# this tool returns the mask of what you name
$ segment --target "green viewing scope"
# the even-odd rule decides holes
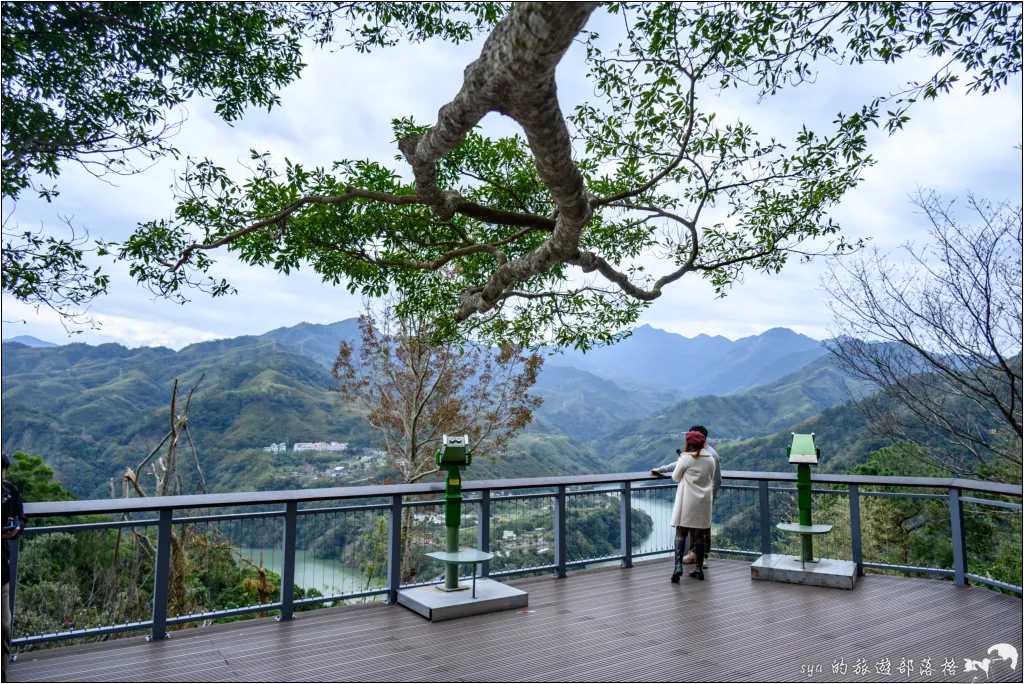
[[[461,437],[444,435],[442,438],[441,448],[435,453],[436,463],[438,467],[456,467],[461,469],[471,465],[472,456],[468,448],[469,444],[468,434]]]

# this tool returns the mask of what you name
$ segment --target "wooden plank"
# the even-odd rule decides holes
[[[261,619],[175,632],[168,641],[153,645],[136,638],[22,654],[10,669],[11,681],[537,681],[791,681],[809,678],[799,668],[811,664],[823,666],[813,681],[842,681],[830,671],[833,659],[844,658],[848,668],[847,681],[940,681],[964,679],[963,657],[981,658],[992,643],[1011,642],[1021,651],[1021,600],[982,588],[954,586],[948,582],[868,574],[853,592],[751,581],[748,561],[715,560],[703,583],[684,576],[679,586],[668,583],[669,561],[638,562],[632,570],[608,567],[574,571],[564,581],[541,577],[510,582],[530,592],[529,612],[509,611],[432,624],[402,607],[371,603],[300,613],[289,623]],[[917,659],[931,655],[934,673],[930,678],[896,674],[900,656]],[[957,676],[942,677],[940,652],[957,659]],[[859,656],[871,661],[871,672],[855,677],[851,668]],[[893,675],[874,673],[875,662],[890,657]],[[988,681],[999,681],[1010,669],[993,670]]]

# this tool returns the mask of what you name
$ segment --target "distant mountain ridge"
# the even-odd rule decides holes
[[[55,347],[59,345],[32,336],[24,335],[17,336],[3,339],[3,343],[13,343],[22,344],[29,347]]]
[[[532,391],[545,401],[535,413],[536,419],[550,425],[559,432],[566,434],[581,443],[590,442],[613,426],[654,412],[678,400],[681,395],[671,390],[625,382],[619,383],[573,367],[549,365],[542,370]]]
[[[711,394],[720,395],[736,393],[773,381],[797,370],[826,354],[827,350],[821,342],[786,328],[774,328],[759,334],[732,341],[724,337],[699,334],[692,338],[644,325],[635,329],[631,335],[616,345],[595,348],[587,352],[546,350],[545,368],[561,367],[575,368],[613,382],[624,390],[667,390],[666,404],[673,399]],[[256,337],[276,340],[329,368],[333,365],[341,341],[346,340],[358,346],[360,339],[358,319],[352,318],[330,324],[303,323],[270,331]]]
[[[201,342],[176,351],[163,347],[127,348],[117,344],[90,345],[78,343],[51,348],[35,348],[4,342],[2,358],[2,447],[7,452],[20,450],[43,456],[66,488],[83,498],[108,497],[111,479],[118,488],[126,467],[135,467],[167,431],[169,401],[174,379],[179,377],[183,394],[205,373],[191,405],[189,422],[206,478],[213,491],[247,491],[301,486],[281,476],[301,468],[308,455],[264,453],[263,446],[282,441],[347,441],[352,450],[377,448],[377,437],[361,413],[340,404],[327,390],[333,383],[325,363],[298,352],[278,336],[296,346],[316,344],[318,332],[325,336],[334,332],[311,328],[273,332],[272,336],[244,337]],[[473,464],[478,477],[507,477],[524,472],[528,475],[583,474],[600,471],[603,466],[591,450],[540,419],[512,445],[510,460]]]
[[[260,335],[259,338],[275,340],[312,359],[328,368],[332,367],[337,357],[340,343],[344,340],[358,346],[361,336],[357,318],[351,318],[330,324],[319,324],[301,323],[295,326],[279,328]]]
[[[775,381],[738,394],[722,396],[708,395],[686,399],[643,418],[625,422],[606,431],[596,448],[606,459],[623,467],[635,465],[635,454],[654,453],[670,455],[681,445],[683,436],[690,426],[701,424],[707,427],[713,441],[737,441],[769,435],[807,420],[832,407],[843,404],[867,391],[867,386],[847,376],[832,364],[830,357],[822,357],[795,372]]]
[[[699,334],[692,339],[643,324],[617,345],[593,349],[585,354],[572,350],[561,353],[549,349],[534,392],[546,400],[535,416],[547,426],[580,442],[590,442],[619,424],[647,415],[689,396],[735,394],[779,379],[823,358],[827,352],[822,343],[785,328],[775,328],[758,335],[732,341],[724,337]],[[326,325],[305,323],[264,333],[258,339],[274,339],[330,369],[343,339],[358,347],[360,336],[357,318]],[[767,429],[757,432],[744,430],[747,435],[771,432]]]
[[[160,347],[130,349],[114,344],[92,346],[79,343],[55,348],[34,348],[5,344],[3,351],[2,443],[5,451],[22,450],[44,456],[66,486],[80,496],[107,496],[106,483],[111,478],[120,478],[127,466],[134,468],[167,431],[169,402],[174,379],[179,378],[184,393],[205,373],[190,410],[190,425],[208,481],[221,492],[235,487],[266,488],[271,453],[264,456],[261,446],[278,441],[344,441],[372,445],[370,431],[362,416],[337,404],[327,392],[331,377],[321,365],[278,342],[249,337],[201,343],[176,351]]]
[[[644,325],[635,329],[630,337],[615,345],[593,349],[585,354],[574,350],[554,354],[548,358],[548,365],[574,367],[617,382],[628,380],[672,390],[682,397],[692,397],[708,394],[723,395],[736,393],[775,380],[795,371],[828,353],[822,342],[785,328],[773,328],[761,334],[731,341],[724,337],[701,334],[691,338]]]

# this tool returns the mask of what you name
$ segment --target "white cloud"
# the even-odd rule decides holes
[[[3,307],[4,315],[3,338],[27,334],[59,344],[69,344],[77,342],[87,342],[91,344],[118,343],[128,347],[147,346],[162,346],[178,349],[192,343],[224,337],[211,331],[157,320],[150,320],[140,317],[128,317],[96,312],[90,314],[98,329],[87,329],[79,333],[69,334],[64,328],[57,314],[45,307],[38,308],[5,298]],[[32,328],[17,321],[32,318]]]

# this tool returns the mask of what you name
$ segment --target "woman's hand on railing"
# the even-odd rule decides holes
[[[656,468],[652,468],[650,472],[654,475],[660,477],[664,476],[663,475],[660,471],[660,470]]]

